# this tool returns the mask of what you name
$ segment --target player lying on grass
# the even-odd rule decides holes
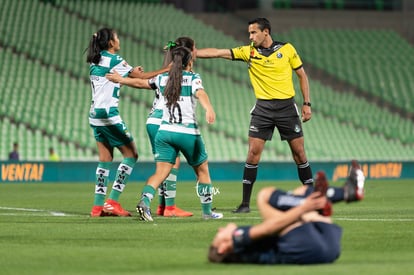
[[[332,204],[340,201],[351,202],[363,199],[365,177],[358,163],[353,160],[349,175],[343,187],[335,187],[329,186],[324,172],[317,172],[315,179],[315,187],[309,186],[302,186],[291,192],[287,192],[271,187],[263,188],[259,193],[257,199],[258,208],[263,219],[262,223],[251,226],[238,226],[234,223],[230,223],[225,227],[218,230],[209,249],[208,258],[210,262],[223,263],[285,264],[316,264],[333,262],[339,257],[341,250],[341,244],[342,228],[332,222],[331,216],[332,212]]]

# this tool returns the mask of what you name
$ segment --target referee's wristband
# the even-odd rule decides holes
[[[311,107],[311,102],[303,102],[303,106],[304,105]]]
[[[233,233],[232,236],[233,244],[233,248],[234,252],[238,252],[244,250],[244,248],[252,243],[252,239],[250,238],[249,233],[251,226],[240,226],[242,227],[238,227]]]

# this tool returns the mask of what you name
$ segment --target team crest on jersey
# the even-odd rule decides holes
[[[298,133],[301,131],[301,127],[297,124],[296,123],[294,130],[297,134]]]
[[[283,54],[281,53],[277,53],[277,58],[279,58],[279,59],[283,57]]]

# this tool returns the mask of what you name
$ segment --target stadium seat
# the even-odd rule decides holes
[[[7,69],[0,75],[0,79],[5,86],[1,94],[0,117],[5,138],[1,140],[2,158],[7,158],[7,152],[14,139],[21,139],[26,159],[47,159],[47,147],[54,146],[64,160],[96,160],[95,143],[87,119],[90,97],[90,90],[84,52],[93,33],[102,25],[112,26],[121,36],[121,54],[132,66],[143,65],[146,71],[158,69],[163,60],[162,49],[166,42],[182,35],[182,30],[186,29],[186,35],[193,37],[200,48],[212,46],[230,48],[242,43],[200,22],[192,16],[165,4],[106,1],[84,1],[58,0],[54,5],[40,1],[32,1],[23,6],[22,1],[4,0],[1,19],[4,35],[0,40],[4,47],[0,49],[0,60]],[[398,108],[410,111],[414,101],[414,81],[409,69],[414,60],[413,48],[397,34],[391,31],[322,30],[317,29],[294,29],[279,36],[295,44],[304,60],[340,79],[358,87],[370,95],[380,98]],[[313,119],[304,125],[307,152],[311,160],[337,160],[352,157],[362,159],[388,159],[396,156],[407,159],[414,155],[413,121],[347,90],[333,90],[310,77],[313,108]],[[217,113],[217,122],[212,125],[205,125],[200,111],[200,123],[211,160],[244,160],[246,156],[249,112],[255,101],[244,63],[205,59],[196,61],[194,69],[202,75],[203,82]],[[153,92],[123,87],[121,97],[121,114],[136,139],[141,161],[153,159],[145,128],[145,121],[152,104]],[[267,144],[262,159],[272,161],[291,160],[291,153],[288,145],[275,134],[273,140]],[[391,59],[388,54],[391,47],[403,54]],[[121,24],[123,18],[134,18],[137,24]],[[297,103],[302,103],[300,90],[296,88],[298,94]],[[382,48],[372,45],[381,45],[382,40],[388,43]],[[354,51],[365,53],[355,57]],[[145,27],[148,22],[152,22],[150,28]],[[353,47],[343,46],[351,43]]]

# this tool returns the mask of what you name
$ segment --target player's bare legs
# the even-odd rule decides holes
[[[113,155],[114,149],[108,143],[100,142],[96,142],[98,150],[99,157],[99,161],[102,162],[111,162],[113,159]]]
[[[253,137],[249,137],[248,142],[249,140],[249,148],[247,157],[246,162],[249,163],[258,164],[260,160],[266,141],[262,139]]]
[[[173,166],[173,164],[172,163],[164,162],[157,162],[156,165],[156,170],[154,174],[148,178],[146,185],[150,185],[151,186],[155,189],[157,189],[160,184],[166,179],[170,172]]]
[[[129,144],[123,145],[118,147],[119,151],[120,151],[124,158],[133,158],[138,159],[138,154],[137,149],[135,143],[136,142],[130,142]]]

